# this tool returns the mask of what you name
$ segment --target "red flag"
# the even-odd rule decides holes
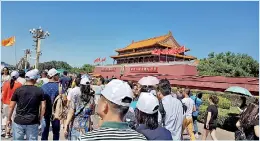
[[[106,61],[106,57],[102,59],[102,62],[105,62]]]
[[[157,49],[154,49],[152,52],[153,55],[160,55],[161,54],[161,50]]]
[[[169,50],[168,49],[164,49],[164,51],[163,49],[161,53],[164,54],[169,54]]]
[[[100,62],[100,58],[98,58],[94,60],[94,63]]]

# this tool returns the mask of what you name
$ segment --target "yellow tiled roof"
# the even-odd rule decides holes
[[[161,42],[165,40],[169,37],[172,36],[170,32],[169,34],[161,36],[148,39],[139,41],[138,42],[134,42],[126,47],[126,48],[115,50],[118,51],[122,51],[131,49],[135,49],[141,47],[151,46],[156,44],[157,43]]]

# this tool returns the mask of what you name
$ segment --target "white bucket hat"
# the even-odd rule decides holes
[[[158,112],[159,108],[158,105],[159,107],[159,102],[157,98],[152,94],[150,93],[142,92],[140,95],[139,99],[138,99],[136,107],[139,108],[137,109],[147,114],[153,114],[157,112]],[[158,107],[157,109],[155,108]]]

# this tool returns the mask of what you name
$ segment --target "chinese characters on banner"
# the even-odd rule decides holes
[[[154,55],[167,54],[171,54],[171,55],[175,54],[179,54],[185,52],[185,47],[183,46],[178,48],[166,49],[162,50],[158,49],[153,50],[152,53]]]
[[[103,72],[115,72],[116,70],[116,68],[104,68],[100,71]]]
[[[133,73],[157,73],[158,71],[158,67],[130,67],[130,72]]]

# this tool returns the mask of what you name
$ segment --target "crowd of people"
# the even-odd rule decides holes
[[[60,136],[64,136],[67,140],[164,140],[181,140],[185,139],[183,135],[185,130],[191,140],[199,139],[199,132],[197,122],[202,101],[202,93],[192,95],[189,88],[179,88],[176,93],[173,93],[169,80],[165,79],[160,80],[152,76],[143,77],[136,83],[121,80],[114,77],[110,79],[108,77],[95,79],[91,78],[86,75],[68,76],[68,72],[64,71],[61,77],[56,69],[44,70],[40,73],[36,68],[25,73],[24,71],[12,71],[10,75],[8,68],[4,68],[1,81],[2,91],[2,126],[4,122],[5,133],[4,136],[7,139],[11,137],[15,140],[38,140],[39,134],[42,140],[48,140],[50,129],[52,126],[53,140],[59,140]],[[218,113],[218,104],[219,100],[217,96],[211,95],[208,99],[209,104],[205,118],[202,140],[206,140],[209,132],[213,140],[217,140],[216,132]],[[243,113],[237,126],[242,130],[250,128],[254,131],[259,129],[258,122],[259,116],[249,118],[248,110],[253,111],[257,111],[252,106],[249,108],[244,108],[241,112]],[[250,119],[251,126],[244,127],[247,119]],[[249,132],[239,132],[240,137],[244,133],[248,136]],[[256,133],[250,138],[255,139],[259,137]],[[65,133],[60,133],[62,127]],[[96,125],[94,119],[99,122]]]

